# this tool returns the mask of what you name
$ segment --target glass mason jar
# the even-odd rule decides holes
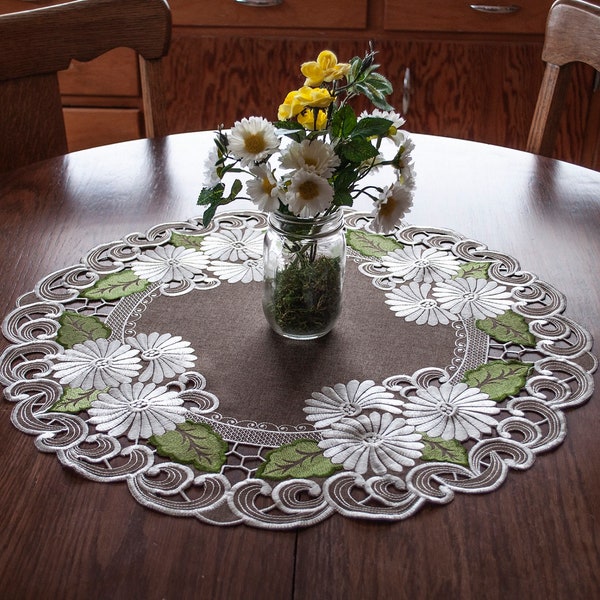
[[[268,322],[274,331],[285,337],[295,339],[314,339],[326,335],[333,327],[341,311],[342,292],[346,255],[343,214],[340,208],[328,215],[310,219],[304,219],[276,212],[270,213],[264,245],[264,284],[263,309]]]

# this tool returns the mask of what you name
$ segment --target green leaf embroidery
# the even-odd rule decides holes
[[[206,472],[219,472],[226,460],[227,443],[207,424],[186,421],[177,425],[176,429],[169,431],[162,435],[150,437],[148,441],[156,447],[159,455],[183,464],[191,464],[199,470]]]
[[[496,360],[480,366],[472,370],[466,371],[463,381],[471,387],[477,387],[483,392],[488,394],[492,400],[499,402],[510,396],[515,395],[523,388],[533,363],[525,363],[515,360],[508,361]]]
[[[200,250],[203,241],[206,236],[197,236],[187,235],[172,233],[170,243],[175,246],[179,247],[192,248],[190,249]]]
[[[441,438],[432,438],[424,434],[421,441],[425,444],[422,455],[422,459],[426,461],[447,462],[461,465],[468,466],[468,453],[466,448],[457,440],[453,439],[449,440],[445,440]]]
[[[457,273],[455,277],[464,278],[471,277],[481,279],[487,279],[489,270],[490,264],[489,262],[468,262],[461,267]]]
[[[72,348],[75,344],[84,342],[88,340],[94,340],[102,338],[108,338],[111,333],[111,329],[94,316],[85,316],[73,311],[65,311],[59,318],[60,327],[57,334],[57,342],[65,348]]]
[[[265,462],[257,469],[256,477],[275,480],[293,478],[326,477],[341,469],[342,465],[336,465],[323,455],[322,451],[314,440],[302,439],[289,444],[281,446],[267,453]]]
[[[96,300],[101,299],[108,301],[114,300],[140,292],[144,291],[150,283],[138,277],[133,270],[127,269],[116,273],[113,273],[99,279],[92,287],[85,290],[79,295],[83,297]]]
[[[74,414],[87,410],[92,407],[92,402],[98,399],[100,393],[107,390],[86,390],[79,388],[71,388],[67,387],[58,401],[51,407],[50,411],[55,412],[70,413]]]
[[[382,257],[391,252],[398,249],[402,249],[403,245],[398,242],[393,238],[371,233],[361,230],[357,230],[349,229],[346,234],[346,240],[349,246],[361,254],[368,257]]]
[[[536,343],[536,338],[530,331],[526,320],[520,315],[510,310],[496,317],[476,321],[476,327],[484,332],[494,339],[502,343],[511,342],[527,347],[535,347]]]

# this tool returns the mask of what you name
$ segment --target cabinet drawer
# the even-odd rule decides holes
[[[367,0],[346,0],[342,2],[323,2],[323,0],[282,0],[280,4],[272,6],[254,6],[234,0],[170,0],[174,25],[188,25],[218,27],[273,27],[295,29],[299,28],[310,29],[318,29],[367,28]]]
[[[138,96],[140,92],[137,61],[137,57],[134,51],[127,48],[118,48],[108,52],[89,62],[83,62],[73,61],[68,69],[59,73],[60,90],[63,95],[82,96]]]
[[[69,152],[92,147],[140,138],[144,136],[142,123],[143,119],[142,112],[137,109],[111,109],[89,108],[63,108]]]
[[[385,0],[385,28],[391,30],[424,31],[543,34],[545,30],[546,17],[553,0],[490,0]]]

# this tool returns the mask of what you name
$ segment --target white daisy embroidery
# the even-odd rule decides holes
[[[445,383],[439,387],[431,386],[425,389],[418,389],[413,397],[406,404],[403,413],[408,423],[412,425],[419,431],[433,437],[440,437],[446,440],[455,439],[463,441],[469,438],[480,439],[482,433],[490,434],[492,426],[497,425],[497,420],[490,415],[498,414],[500,410],[495,402],[489,399],[489,395],[483,392],[478,388],[470,388],[464,383],[455,384]]]
[[[337,464],[343,464],[344,469],[363,474],[370,470],[379,476],[389,471],[402,471],[404,467],[414,466],[416,459],[420,457],[424,445],[420,440],[422,436],[402,418],[395,418],[389,413],[372,412],[368,415],[362,414],[355,419],[346,418],[332,424],[331,428],[323,432],[323,438],[318,444],[324,451],[324,455]]]
[[[151,380],[156,384],[164,380],[173,378],[176,374],[180,374],[193,367],[197,358],[189,342],[183,341],[181,337],[154,332],[148,335],[142,332],[135,337],[126,337],[126,343],[140,351],[140,358],[146,364],[146,368],[139,376],[139,381],[143,382]]]
[[[147,251],[132,263],[131,267],[138,277],[145,279],[151,282],[162,282],[166,283],[192,279],[203,271],[208,264],[208,259],[204,254],[193,249],[166,245]]]
[[[470,277],[465,279],[460,278],[439,283],[433,290],[432,294],[438,301],[441,307],[463,318],[483,319],[500,315],[512,307],[511,291],[493,281]]]
[[[248,259],[241,263],[233,263],[221,261],[215,261],[207,268],[212,272],[220,279],[228,281],[230,283],[248,283],[252,281],[263,281],[263,264],[261,260]]]
[[[418,325],[426,324],[432,326],[440,324],[445,325],[457,319],[456,315],[441,307],[436,299],[430,297],[431,284],[427,283],[420,284],[413,281],[407,285],[395,288],[390,292],[386,294],[386,302],[397,317],[404,317],[406,321],[412,322],[413,321]]]
[[[460,270],[460,263],[450,254],[439,249],[407,246],[386,255],[381,261],[382,265],[394,276],[405,279],[411,279],[417,282],[424,282],[429,283],[442,281],[455,275]]]
[[[177,423],[185,422],[185,415],[187,411],[183,405],[183,401],[175,391],[170,391],[165,387],[156,387],[153,383],[145,385],[139,382],[133,385],[125,384],[106,393],[100,393],[98,399],[92,402],[92,406],[88,411],[91,417],[88,421],[95,425],[97,430],[104,432],[116,437],[126,433],[128,438],[133,441],[137,441],[141,438],[146,439],[154,435],[161,435],[168,431],[175,429]]]
[[[324,387],[321,392],[314,392],[303,410],[307,415],[307,420],[314,423],[315,428],[329,427],[333,423],[347,417],[356,417],[367,409],[379,409],[398,414],[401,412],[402,401],[395,398],[391,392],[369,380],[361,382],[353,380],[346,384],[337,384],[333,387]]]
[[[138,350],[117,340],[109,341],[103,338],[96,340],[87,340],[68,349],[64,353],[55,357],[57,361],[52,367],[61,384],[67,384],[72,388],[93,389],[103,389],[131,381],[136,376],[142,367]]]
[[[242,230],[240,229],[224,230],[212,233],[205,238],[202,243],[202,249],[205,254],[212,259],[219,259],[225,261],[236,261],[249,259],[258,259],[262,257],[263,247],[264,232],[251,228]]]

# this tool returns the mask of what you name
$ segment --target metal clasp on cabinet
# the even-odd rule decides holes
[[[265,7],[276,6],[282,4],[284,0],[234,0],[238,3],[249,6],[260,7]]]
[[[406,67],[403,80],[402,106],[402,114],[407,115],[409,110],[410,104],[410,97],[412,92],[411,81],[411,77],[410,68]]]
[[[485,13],[496,14],[511,14],[519,11],[521,7],[517,5],[495,5],[473,4],[469,4],[470,8],[476,11]]]

